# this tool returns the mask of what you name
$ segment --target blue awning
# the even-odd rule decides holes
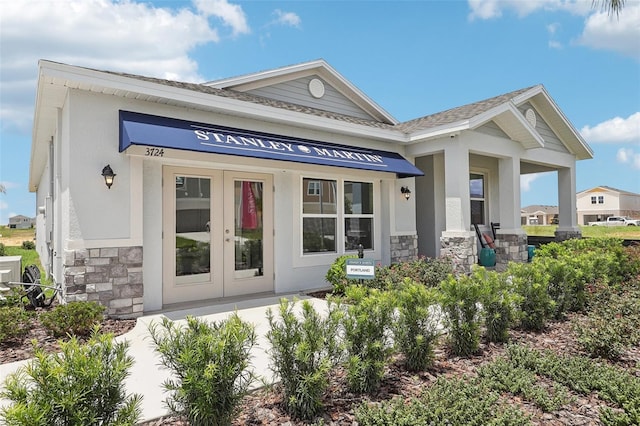
[[[400,177],[424,176],[424,173],[397,153],[335,144],[231,128],[125,111],[120,111],[120,153],[132,145],[165,148],[275,160],[396,173]]]

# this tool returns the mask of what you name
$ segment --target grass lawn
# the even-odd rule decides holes
[[[583,237],[612,237],[626,239],[640,239],[640,227],[634,226],[619,226],[615,227],[597,226],[580,226]],[[528,236],[554,236],[554,233],[557,227],[556,225],[536,225],[532,226],[522,226]]]

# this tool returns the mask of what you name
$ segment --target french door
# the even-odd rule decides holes
[[[171,167],[164,167],[163,176],[163,304],[218,298],[273,291],[273,191],[272,175],[263,174]]]

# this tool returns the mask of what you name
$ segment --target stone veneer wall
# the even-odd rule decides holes
[[[476,235],[452,235],[450,236],[444,235],[440,237],[440,246],[441,244],[440,256],[448,258],[451,260],[455,274],[466,274],[471,272],[471,266],[478,263],[478,256],[476,239]]]
[[[418,255],[418,242],[417,235],[402,235],[398,236],[390,236],[391,263],[396,263],[406,261],[412,261],[417,259]]]
[[[580,229],[575,229],[577,230],[556,230],[555,233],[555,240],[559,242],[564,241],[570,239],[578,239],[582,238],[582,234]]]
[[[528,258],[528,244],[527,235],[523,233],[524,234],[498,234],[498,238],[495,240],[496,248],[496,270],[501,271],[506,270],[509,262],[527,262]]]
[[[126,318],[141,316],[143,312],[143,283],[142,260],[143,249],[140,245],[131,247],[117,247],[74,250],[65,250],[64,269],[64,276],[66,301],[97,301],[106,307],[108,316]]]

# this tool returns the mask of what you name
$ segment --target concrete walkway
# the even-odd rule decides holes
[[[131,394],[136,393],[143,395],[141,421],[150,420],[168,414],[164,402],[167,395],[163,392],[162,384],[170,375],[169,371],[162,368],[159,355],[155,351],[148,330],[149,323],[159,322],[164,315],[174,321],[183,322],[187,315],[197,316],[209,322],[223,320],[236,310],[241,319],[252,324],[256,327],[257,343],[252,352],[252,363],[255,373],[270,382],[274,378],[269,368],[269,360],[266,350],[270,347],[266,337],[269,328],[266,316],[267,309],[271,307],[274,313],[277,314],[280,299],[284,296],[272,296],[243,301],[161,313],[138,318],[135,328],[128,333],[116,338],[119,340],[126,339],[130,344],[128,353],[134,358],[135,362],[126,381],[127,392]],[[15,371],[29,361],[26,360],[0,365],[0,383],[3,383],[7,375]],[[296,297],[301,300],[306,299],[310,300],[316,310],[324,313],[327,309],[327,304],[324,300],[298,295],[286,296],[290,300]],[[0,401],[0,406],[5,405],[8,401]],[[260,386],[259,382],[253,386]]]

